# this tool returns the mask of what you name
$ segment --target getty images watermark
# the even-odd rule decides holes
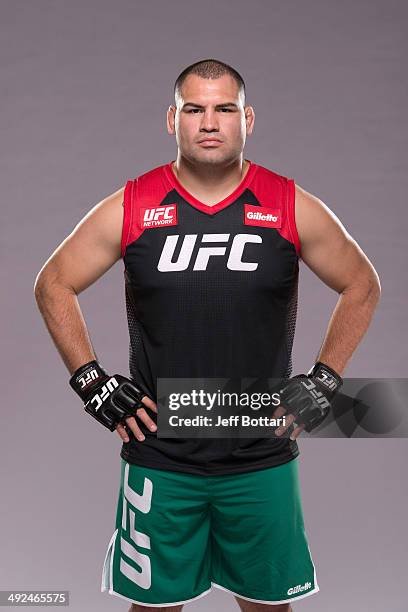
[[[158,427],[157,434],[159,438],[274,438],[276,428],[286,426],[286,414],[274,414],[280,405],[280,389],[285,381],[277,378],[261,379],[249,378],[241,379],[219,378],[157,378]],[[332,403],[332,409],[323,423],[309,434],[303,431],[301,436],[333,438],[350,437],[408,437],[408,379],[389,379],[345,378],[341,389]],[[293,430],[293,424],[281,437],[289,437]]]

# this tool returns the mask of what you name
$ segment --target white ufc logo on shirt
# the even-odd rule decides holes
[[[230,234],[202,234],[201,243],[226,243],[226,246],[200,246],[197,253],[193,266],[193,271],[206,271],[210,257],[223,257],[226,261],[226,266],[229,270],[240,271],[252,271],[256,270],[258,266],[258,262],[253,262],[243,261],[243,255],[246,244],[251,243],[262,243],[261,236],[254,234],[235,234],[231,243],[230,238]],[[183,271],[187,270],[192,259],[193,252],[198,236],[197,234],[188,234],[184,236],[177,262],[172,261],[180,235],[175,235],[167,236],[158,264],[157,269],[161,272]]]
[[[177,207],[173,204],[158,207],[142,208],[140,210],[140,224],[142,229],[156,227],[177,225]]]

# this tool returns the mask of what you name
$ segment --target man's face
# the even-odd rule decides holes
[[[185,80],[182,87],[181,95],[177,97],[176,104],[169,107],[167,114],[167,125],[169,134],[175,134],[178,147],[181,155],[194,164],[217,165],[226,165],[240,158],[245,144],[247,134],[252,133],[254,114],[252,107],[248,106],[244,107],[237,82],[228,74],[216,79],[205,79],[191,73]]]

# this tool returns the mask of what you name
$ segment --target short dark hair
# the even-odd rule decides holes
[[[184,81],[189,74],[194,74],[206,79],[216,79],[226,74],[228,74],[233,77],[243,95],[244,105],[246,96],[245,84],[243,79],[237,71],[229,65],[221,61],[209,58],[211,59],[204,59],[192,64],[183,70],[177,78],[174,87],[174,96],[180,93]]]

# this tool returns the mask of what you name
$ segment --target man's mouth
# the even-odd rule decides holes
[[[201,139],[198,143],[204,146],[216,146],[222,144],[222,141],[218,140],[220,139],[212,138],[204,138],[206,139]]]

